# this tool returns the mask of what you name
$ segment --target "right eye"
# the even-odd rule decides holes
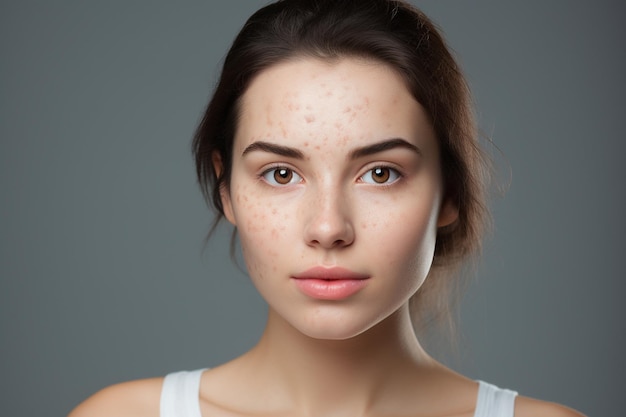
[[[302,181],[302,178],[295,172],[290,168],[278,166],[279,167],[274,167],[267,170],[262,173],[261,176],[265,181],[271,185],[279,187],[298,183]]]

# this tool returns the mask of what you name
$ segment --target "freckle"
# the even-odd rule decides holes
[[[350,106],[346,106],[348,107],[345,107],[343,111],[344,113],[348,113],[352,111],[352,108]]]
[[[328,92],[327,90],[326,97],[332,97],[334,95],[333,91],[329,90]]]
[[[367,227],[367,223],[362,223],[361,226],[363,229],[367,229],[368,225]]]
[[[311,115],[306,115],[305,118],[306,123],[311,123],[315,121],[315,117]]]
[[[314,148],[317,150],[320,150],[320,146],[318,145],[317,144]]]
[[[304,142],[303,146],[306,147],[310,146],[309,145],[309,142]]]
[[[309,103],[309,105],[306,105],[305,109],[310,111],[311,109],[312,111],[312,107]]]

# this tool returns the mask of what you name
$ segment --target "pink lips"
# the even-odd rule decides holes
[[[341,300],[347,298],[356,293],[366,286],[369,276],[353,272],[344,268],[338,267],[327,268],[323,267],[314,267],[292,277],[298,289],[306,295],[315,299],[328,300]]]

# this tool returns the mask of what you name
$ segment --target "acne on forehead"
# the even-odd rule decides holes
[[[256,77],[242,98],[242,111],[238,133],[240,143],[237,147],[243,149],[256,138],[293,139],[293,129],[298,133],[298,139],[309,142],[314,141],[319,142],[321,138],[331,136],[343,145],[349,140],[346,135],[377,136],[377,131],[365,132],[362,128],[363,117],[378,116],[385,121],[375,127],[388,132],[398,128],[399,115],[405,114],[404,120],[414,120],[414,109],[420,106],[407,89],[404,80],[392,69],[383,64],[346,59],[331,63],[313,59],[307,59],[278,64],[265,70]],[[415,105],[407,106],[407,99],[413,101]],[[396,122],[391,123],[395,116]]]

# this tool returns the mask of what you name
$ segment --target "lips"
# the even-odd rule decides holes
[[[323,300],[340,300],[345,299],[357,293],[367,285],[369,276],[351,271],[347,269],[339,267],[326,268],[324,267],[314,267],[293,276],[296,287],[303,293],[312,298]]]

